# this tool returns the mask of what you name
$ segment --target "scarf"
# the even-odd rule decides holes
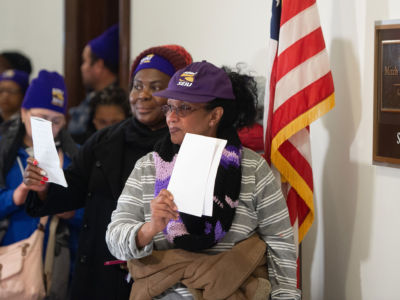
[[[133,148],[138,148],[143,149],[149,152],[153,150],[155,144],[163,137],[167,134],[168,130],[167,126],[154,131],[149,128],[145,125],[140,123],[136,118],[132,117],[127,120],[127,126],[124,127],[124,131],[125,139],[126,143]]]
[[[199,251],[210,248],[219,242],[226,234],[230,229],[238,203],[241,181],[241,161],[242,147],[236,131],[232,128],[220,131],[218,138],[227,139],[227,144],[223,151],[219,166],[217,172],[215,183],[213,201],[213,214],[211,217],[207,216],[198,217],[180,212],[178,220],[170,220],[163,232],[167,240],[177,248],[179,248],[190,251]],[[177,156],[179,149],[179,145],[172,144],[169,134],[159,143],[155,147],[153,154],[156,172],[155,192],[154,196],[156,197],[162,189],[166,189],[168,185]]]

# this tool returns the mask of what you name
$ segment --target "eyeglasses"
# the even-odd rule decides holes
[[[195,108],[185,104],[183,104],[179,106],[175,106],[168,104],[167,105],[163,105],[161,108],[162,112],[167,116],[168,115],[173,111],[180,117],[185,117],[197,110],[204,108],[205,107],[201,107]]]
[[[12,89],[4,88],[0,88],[0,94],[5,93],[7,93],[11,95],[15,95],[20,93],[21,91],[18,89]]]

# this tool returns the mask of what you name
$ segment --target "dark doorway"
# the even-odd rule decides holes
[[[64,57],[64,67],[65,79],[69,96],[68,107],[76,106],[85,98],[85,91],[82,82],[80,70],[82,51],[87,42],[99,35],[105,30],[114,24],[119,24],[120,30],[120,57],[119,80],[121,87],[127,90],[128,88],[129,71],[130,37],[130,0],[65,0],[65,34]]]

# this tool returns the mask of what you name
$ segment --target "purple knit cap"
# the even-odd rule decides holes
[[[156,69],[162,72],[171,77],[175,72],[175,69],[173,65],[166,59],[158,55],[152,54],[148,54],[140,60],[140,62],[136,68],[133,74],[134,75],[139,71],[143,69],[146,69],[151,68]]]
[[[105,61],[109,66],[117,67],[119,63],[119,29],[118,25],[114,25],[108,29],[99,36],[89,42],[88,44],[90,47],[92,52],[97,56]]]
[[[222,69],[206,61],[192,63],[184,68],[177,71],[170,80],[167,89],[152,94],[161,97],[189,102],[200,103],[209,102],[217,98],[228,99],[235,99],[231,81],[227,73]]]
[[[29,74],[23,71],[15,70],[7,70],[0,74],[0,81],[12,81],[19,85],[22,92],[23,93],[25,93],[29,83]]]
[[[37,78],[33,79],[30,85],[27,90],[23,101],[21,106],[26,109],[37,108],[43,108],[59,112],[65,115],[67,106],[67,99],[66,88],[63,77],[56,72],[49,72],[45,70],[41,70]]]

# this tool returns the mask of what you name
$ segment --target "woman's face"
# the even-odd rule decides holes
[[[31,128],[30,117],[38,117],[52,122],[53,137],[56,137],[61,129],[65,126],[65,117],[62,113],[47,109],[41,108],[35,108],[27,109],[21,108],[21,114],[22,120],[25,126],[26,134],[32,139],[32,132]]]
[[[218,123],[224,110],[220,107],[214,108],[213,110],[209,111],[205,109],[206,103],[191,103],[178,100],[168,99],[168,103],[169,109],[166,114],[166,119],[170,134],[172,143],[177,144],[181,144],[186,133],[192,133],[212,137],[216,137]]]
[[[92,121],[97,131],[98,130],[99,130],[117,123],[125,119],[126,118],[125,114],[123,110],[120,106],[112,104],[107,104],[102,105],[97,105],[95,112],[94,111],[93,121]]]
[[[3,116],[7,118],[19,111],[23,98],[23,94],[18,84],[13,81],[5,80],[0,82],[0,110]]]
[[[167,88],[170,77],[162,72],[155,69],[143,69],[138,71],[133,80],[133,87],[130,94],[130,103],[132,112],[138,121],[150,128],[152,130],[156,130],[166,126],[165,121],[165,117],[161,109],[162,106],[166,104],[167,99],[161,97],[153,96],[153,93]]]

